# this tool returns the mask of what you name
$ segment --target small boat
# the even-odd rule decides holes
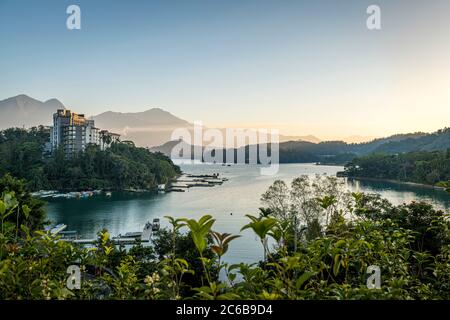
[[[67,226],[68,225],[60,223],[62,224],[58,224],[53,227],[49,227],[45,228],[45,230],[50,232],[53,235],[55,235],[67,228]]]
[[[111,197],[112,196],[112,192],[109,192],[109,191],[105,193],[106,196]]]
[[[34,197],[39,197],[41,198],[52,197],[55,193],[56,195],[57,191],[51,190],[39,190],[41,191],[34,192],[30,194]]]
[[[69,198],[74,198],[79,197],[77,198],[81,197],[82,194],[79,192],[71,192],[65,195],[67,196],[64,197]]]
[[[153,224],[148,221],[145,225],[143,231],[141,235],[141,240],[143,241],[147,241],[151,238],[152,234]]]
[[[85,198],[90,197],[93,195],[93,192],[89,191],[85,191],[81,192],[81,197]]]
[[[142,232],[129,232],[125,233],[125,235],[120,234],[116,237],[113,237],[113,239],[117,239],[132,238],[138,238],[142,236]]]
[[[129,238],[137,238],[141,236],[142,234],[142,232],[127,232],[124,236],[124,237]]]
[[[79,237],[77,231],[73,230],[74,231],[61,231],[60,230],[59,235],[61,235],[61,239],[68,240],[74,240],[79,239]]]

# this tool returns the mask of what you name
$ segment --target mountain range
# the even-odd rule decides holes
[[[375,153],[393,154],[397,154],[416,151],[430,151],[445,150],[450,148],[450,128],[446,128],[433,133],[422,133],[400,134],[374,140],[370,142],[349,144],[342,141],[327,141],[318,143],[314,143],[305,141],[291,141],[279,143],[279,159],[280,163],[304,163],[319,162],[323,164],[344,164],[359,156]],[[173,150],[190,150],[191,156],[196,155],[202,155],[203,149],[199,146],[191,146],[184,141],[170,141],[160,146],[149,149],[154,152],[161,152],[171,157]],[[235,156],[238,151],[243,151],[248,159],[249,146],[234,149]],[[226,159],[226,150],[220,148],[215,150],[215,153],[223,153],[223,159]],[[175,157],[184,158],[183,153]],[[226,162],[232,162],[229,158]],[[196,160],[203,160],[197,157]]]
[[[100,128],[104,128],[122,135],[122,139],[131,140],[138,146],[150,147],[161,144],[170,140],[172,131],[181,127],[191,128],[193,125],[187,121],[179,118],[170,113],[159,108],[153,108],[143,112],[129,113],[124,113],[108,111],[92,117],[95,121],[96,126]]]
[[[440,150],[450,148],[450,129],[445,129],[432,133],[419,133],[399,134],[362,143],[349,143],[342,141],[322,141],[314,136],[286,136],[280,135],[280,162],[341,162],[353,157],[376,152],[391,153],[399,153],[413,151],[425,151]],[[168,154],[179,141],[172,141],[171,133],[178,128],[185,128],[192,133],[193,129],[193,124],[159,108],[152,108],[144,112],[124,113],[108,111],[91,117],[95,122],[97,127],[119,133],[123,140],[131,140],[138,146],[149,147],[154,151],[158,151]],[[51,99],[43,102],[23,94],[0,101],[0,129],[12,127],[29,127],[41,125],[51,125],[53,113],[58,109],[66,108],[58,99]],[[353,140],[357,141],[362,137],[354,136]],[[224,133],[225,128],[219,128]],[[76,108],[71,109],[76,112]]]
[[[97,127],[119,133],[124,140],[132,140],[137,146],[150,147],[157,146],[171,140],[171,135],[174,130],[178,128],[187,128],[192,134],[194,125],[186,120],[181,119],[170,113],[160,108],[152,108],[143,112],[125,113],[109,111],[90,117],[94,120]],[[12,127],[29,127],[41,125],[51,125],[53,113],[58,109],[66,108],[59,100],[53,99],[43,102],[23,94],[0,101],[0,129]],[[317,143],[321,140],[312,135],[302,136],[288,136],[280,135],[280,141],[307,141]],[[218,128],[224,133],[226,128]],[[68,108],[75,112],[77,108]]]
[[[52,121],[52,114],[58,109],[64,108],[64,105],[58,99],[52,99],[42,102],[23,94],[0,101],[0,128],[4,129],[11,127],[29,127],[41,125],[51,125]]]

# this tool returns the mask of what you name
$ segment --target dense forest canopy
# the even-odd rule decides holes
[[[424,152],[426,151],[405,153],[393,155],[383,154],[378,153],[356,158],[346,165],[345,171],[349,177],[360,177],[395,180],[419,183],[432,185],[441,184],[444,186],[450,182],[450,148],[445,151]]]
[[[152,153],[146,149],[135,147],[133,142],[113,143],[110,149],[102,151],[97,145],[89,145],[84,151],[69,158],[65,157],[63,149],[57,150],[52,156],[44,155],[44,144],[49,141],[49,130],[41,126],[27,130],[15,128],[0,131],[0,177],[8,173],[15,177],[26,179],[27,185],[31,190],[52,189],[62,190],[111,189],[124,189],[128,188],[145,189],[155,189],[157,184],[166,182],[180,173],[180,169],[165,155],[158,153]]]

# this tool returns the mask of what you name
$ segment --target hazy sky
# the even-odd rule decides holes
[[[87,1],[44,1],[0,0],[0,100],[21,93],[43,100],[56,97],[73,110],[91,115],[108,110],[127,112],[141,111],[157,106],[189,121],[199,120],[210,126],[229,126],[265,128],[278,128],[285,134],[313,134],[325,139],[357,135],[382,136],[398,132],[431,131],[450,125],[450,1],[376,0],[303,1],[299,0],[235,0]],[[382,30],[370,31],[366,28],[366,9],[371,3],[381,6]],[[66,27],[66,7],[74,3],[81,7],[82,29],[70,31]]]

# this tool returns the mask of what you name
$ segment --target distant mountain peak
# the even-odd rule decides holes
[[[31,97],[25,94],[21,94],[14,96],[0,101],[0,103],[15,101],[19,102],[20,103],[29,103],[48,104],[58,104],[63,105],[58,99],[54,98],[52,98],[44,102],[41,101]]]
[[[19,127],[29,127],[41,125],[50,125],[52,122],[52,116],[56,109],[66,108],[58,99],[53,98],[43,102],[33,98],[25,94],[19,94],[19,95],[8,98],[4,100],[0,101],[0,128]]]
[[[30,97],[24,94],[19,94],[19,95],[11,97],[1,101],[0,102],[11,102],[15,101],[19,103],[24,103],[29,101],[36,102],[40,102],[40,101]]]
[[[143,112],[161,112],[168,113],[170,112],[166,111],[163,109],[159,107],[153,107]]]
[[[102,115],[136,115],[138,116],[143,114],[156,113],[164,114],[173,116],[174,118],[175,116],[173,114],[159,107],[154,107],[144,111],[138,112],[125,112],[113,111],[109,110],[95,116],[93,117],[98,117]]]
[[[25,94],[19,94],[19,95],[9,98],[10,99],[15,99],[19,100],[20,99],[28,99],[37,100],[35,99],[34,99]]]
[[[141,128],[160,127],[164,126],[165,127],[177,128],[191,125],[190,123],[177,117],[161,108],[153,108],[140,112],[127,112],[127,113],[107,111],[93,117],[93,118],[98,126],[113,130],[121,129],[127,127]]]
[[[159,107],[153,107],[143,112],[143,113],[148,114],[156,114],[163,115],[174,118],[184,121],[176,116],[170,112],[163,109]]]
[[[53,99],[50,99],[44,102],[46,104],[59,104],[63,105],[62,102],[61,102],[57,99],[55,98],[51,98]]]

